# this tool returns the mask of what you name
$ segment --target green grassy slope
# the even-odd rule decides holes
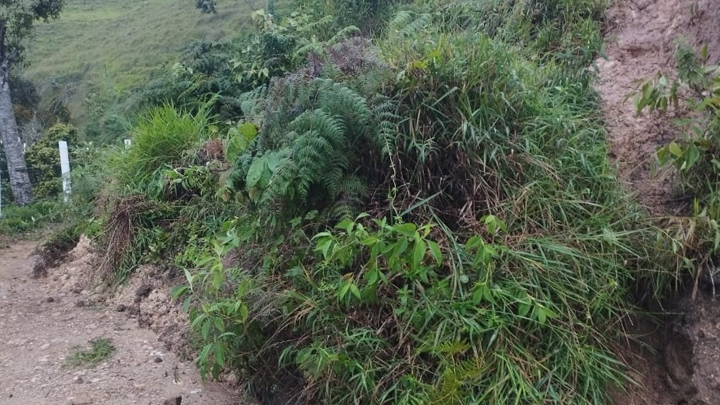
[[[65,100],[78,124],[82,126],[86,118],[83,103],[94,83],[122,92],[142,85],[144,79],[151,70],[174,60],[180,50],[191,41],[200,39],[221,40],[251,27],[250,15],[253,8],[253,1],[237,0],[224,0],[218,4],[218,15],[203,14],[195,8],[195,2],[191,0],[126,0],[122,1],[94,0],[68,0],[60,20],[37,25],[36,36],[29,47],[27,55],[31,63],[27,70],[28,76],[36,82],[42,94],[47,96],[53,84],[62,84]],[[263,5],[257,2],[257,9]]]

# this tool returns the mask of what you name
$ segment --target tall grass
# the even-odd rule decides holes
[[[150,110],[140,119],[132,131],[131,146],[127,151],[121,150],[113,157],[112,164],[121,183],[129,190],[144,190],[157,170],[167,165],[173,167],[183,162],[193,162],[192,150],[197,150],[200,141],[205,139],[210,124],[206,108],[193,115],[179,110],[170,105],[165,105]]]

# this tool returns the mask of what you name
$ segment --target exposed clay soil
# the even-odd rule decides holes
[[[58,269],[51,269],[47,278],[31,279],[33,260],[29,258],[36,245],[30,242],[19,242],[0,249],[0,405],[133,404],[161,405],[166,404],[228,405],[245,403],[239,393],[219,384],[203,384],[194,365],[179,358],[153,330],[139,326],[137,321],[143,319],[142,309],[157,311],[166,323],[145,318],[146,325],[165,330],[172,330],[167,324],[177,320],[172,316],[173,304],[169,300],[159,303],[164,295],[145,288],[139,296],[134,292],[127,308],[120,313],[116,307],[101,304],[92,298],[100,293],[83,287],[82,278],[88,279],[92,259],[85,240],[71,254],[71,261]],[[90,339],[111,338],[116,350],[109,359],[92,368],[65,368],[65,360],[76,346],[87,346]],[[113,296],[120,300],[129,295],[126,287]],[[176,330],[183,330],[188,323],[181,323]]]
[[[720,8],[717,0],[616,0],[607,14],[606,57],[598,60],[599,80],[596,87],[604,103],[604,115],[613,157],[618,165],[621,180],[654,215],[672,214],[676,207],[672,190],[672,171],[662,170],[655,176],[655,150],[675,139],[678,130],[670,123],[677,113],[671,111],[665,116],[644,113],[636,117],[632,100],[626,100],[627,96],[638,89],[638,84],[661,71],[672,75],[674,71],[674,56],[676,40],[684,39],[699,49],[702,44],[708,44],[711,60],[718,60],[720,53]]]
[[[687,111],[671,112],[666,116],[647,114],[636,116],[634,106],[627,96],[638,88],[639,83],[661,71],[674,76],[674,53],[676,40],[682,38],[698,49],[703,44],[708,44],[711,62],[720,60],[720,2],[716,0],[616,0],[608,13],[606,58],[598,59],[599,79],[596,87],[603,101],[604,116],[611,146],[611,156],[618,166],[621,181],[654,216],[661,217],[683,213],[683,204],[676,197],[672,169],[655,170],[655,151],[677,137],[680,132],[670,123],[674,118],[687,116]],[[688,297],[673,305],[674,314],[667,317],[665,327],[657,329],[651,325],[636,325],[631,328],[633,333],[644,336],[648,348],[632,347],[625,356],[635,370],[632,375],[641,385],[615,398],[616,405],[720,405],[720,303],[707,293],[693,302]]]

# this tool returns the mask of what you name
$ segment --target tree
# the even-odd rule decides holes
[[[24,48],[23,43],[32,34],[33,22],[38,21],[47,21],[58,17],[63,5],[64,0],[0,0],[0,131],[6,158],[11,187],[16,205],[30,204],[33,200],[32,188],[23,154],[23,149],[14,112],[10,90],[10,67],[22,61]]]

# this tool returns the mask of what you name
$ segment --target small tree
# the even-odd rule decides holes
[[[205,13],[209,13],[216,14],[217,12],[216,7],[215,0],[196,0],[196,7]]]
[[[16,120],[11,99],[9,79],[11,66],[22,61],[24,47],[23,43],[32,34],[33,22],[41,20],[46,22],[58,17],[63,5],[64,0],[0,0],[0,130],[8,168],[8,174],[12,191],[16,204],[23,205],[31,203],[33,199],[32,186],[30,182]]]

